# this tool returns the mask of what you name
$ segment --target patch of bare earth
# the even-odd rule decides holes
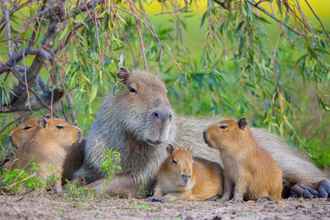
[[[198,219],[207,219],[220,220],[233,219],[294,219],[304,220],[311,219],[330,219],[330,200],[312,199],[313,200],[295,199],[284,200],[279,204],[269,201],[234,203],[228,202],[223,204],[217,201],[197,202],[154,203],[143,201],[145,200],[108,198],[109,199],[96,199],[84,201],[75,201],[69,200],[64,197],[46,194],[33,195],[35,194],[29,194],[24,196],[0,196],[0,219],[77,219],[81,220],[86,219],[114,219],[118,220],[149,219],[183,219],[187,220]]]

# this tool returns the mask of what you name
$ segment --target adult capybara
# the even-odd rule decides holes
[[[257,199],[266,197],[276,201],[281,199],[283,186],[282,179],[282,172],[281,170],[271,156],[269,152],[258,146],[246,122],[245,118],[241,118],[240,120],[236,121],[232,119],[228,119],[209,125],[203,136],[206,143],[211,147],[220,151],[224,167],[224,193],[221,200],[226,201],[230,199],[232,194],[235,201],[242,201],[243,198],[256,200]]]
[[[182,200],[202,201],[210,199],[222,195],[223,187],[223,171],[219,164],[199,158],[193,158],[191,149],[180,147],[175,147],[172,145],[167,146],[168,156],[161,166],[156,177],[156,185],[154,189],[154,194],[151,200],[156,199],[171,201]]]
[[[51,176],[56,177],[55,190],[59,193],[62,189],[62,185],[64,180],[72,178],[73,172],[77,170],[82,164],[82,158],[83,154],[80,143],[81,137],[81,132],[79,128],[72,125],[62,119],[54,118],[49,119],[45,118],[40,119],[34,118],[29,118],[11,131],[11,141],[16,148],[15,160],[11,162],[7,168],[18,168],[23,169],[28,167],[31,162],[35,162],[38,166],[37,172],[39,176],[45,179]]]
[[[220,156],[215,149],[209,148],[203,141],[202,134],[208,125],[219,119],[215,118],[202,119],[183,117],[176,118],[168,100],[164,83],[153,74],[142,71],[136,71],[130,72],[122,68],[117,74],[126,88],[118,94],[111,94],[107,97],[98,113],[87,138],[85,149],[85,158],[83,166],[75,176],[87,176],[91,181],[103,176],[100,167],[105,149],[110,148],[119,150],[121,154],[121,164],[124,172],[113,179],[110,185],[104,189],[110,192],[123,191],[129,191],[133,193],[138,185],[150,182],[154,177],[161,164],[167,156],[166,147],[169,143],[180,146],[192,146],[193,155],[217,162],[221,160]],[[292,185],[299,184],[291,188],[293,193],[307,197],[320,196],[327,196],[330,191],[330,182],[324,174],[310,162],[302,157],[277,136],[259,128],[251,128],[252,134],[259,145],[269,152],[282,169],[286,180]],[[312,188],[320,190],[316,194]],[[98,186],[98,190],[102,191]]]

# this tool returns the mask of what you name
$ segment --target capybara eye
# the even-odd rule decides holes
[[[222,129],[226,129],[228,126],[224,124],[221,124],[219,127]]]
[[[173,159],[172,162],[173,164],[177,164],[177,161]]]
[[[64,127],[63,125],[56,125],[56,128],[61,129],[65,128]]]
[[[129,92],[137,94],[137,90],[134,88],[129,86],[128,88]]]
[[[31,128],[33,127],[30,126],[26,126],[22,129],[27,130]]]

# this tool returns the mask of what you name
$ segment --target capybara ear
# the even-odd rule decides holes
[[[130,75],[129,71],[125,68],[121,67],[118,72],[117,74],[120,80],[125,84],[126,84],[128,79]]]
[[[187,149],[186,150],[191,153],[192,153],[192,147],[190,146],[185,148]]]
[[[46,117],[42,117],[39,121],[39,125],[41,128],[45,128],[47,124],[48,118]]]
[[[238,125],[240,129],[244,129],[247,125],[247,123],[246,118],[242,118],[238,120]]]
[[[167,151],[170,156],[174,151],[174,146],[171,144],[169,144],[167,148]]]

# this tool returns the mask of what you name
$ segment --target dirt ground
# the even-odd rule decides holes
[[[278,220],[283,219],[297,219],[301,220],[314,219],[330,219],[330,200],[312,199],[313,200],[295,199],[284,200],[280,205],[270,201],[234,203],[229,202],[222,204],[216,201],[198,202],[186,202],[166,203],[148,202],[144,200],[108,198],[109,199],[96,199],[84,201],[75,201],[69,200],[62,196],[46,195],[38,195],[12,196],[0,195],[0,219],[8,220],[15,219],[101,219],[131,220],[140,219],[181,219],[185,220],[200,219],[225,220],[228,219],[265,219],[269,220],[274,219]]]

